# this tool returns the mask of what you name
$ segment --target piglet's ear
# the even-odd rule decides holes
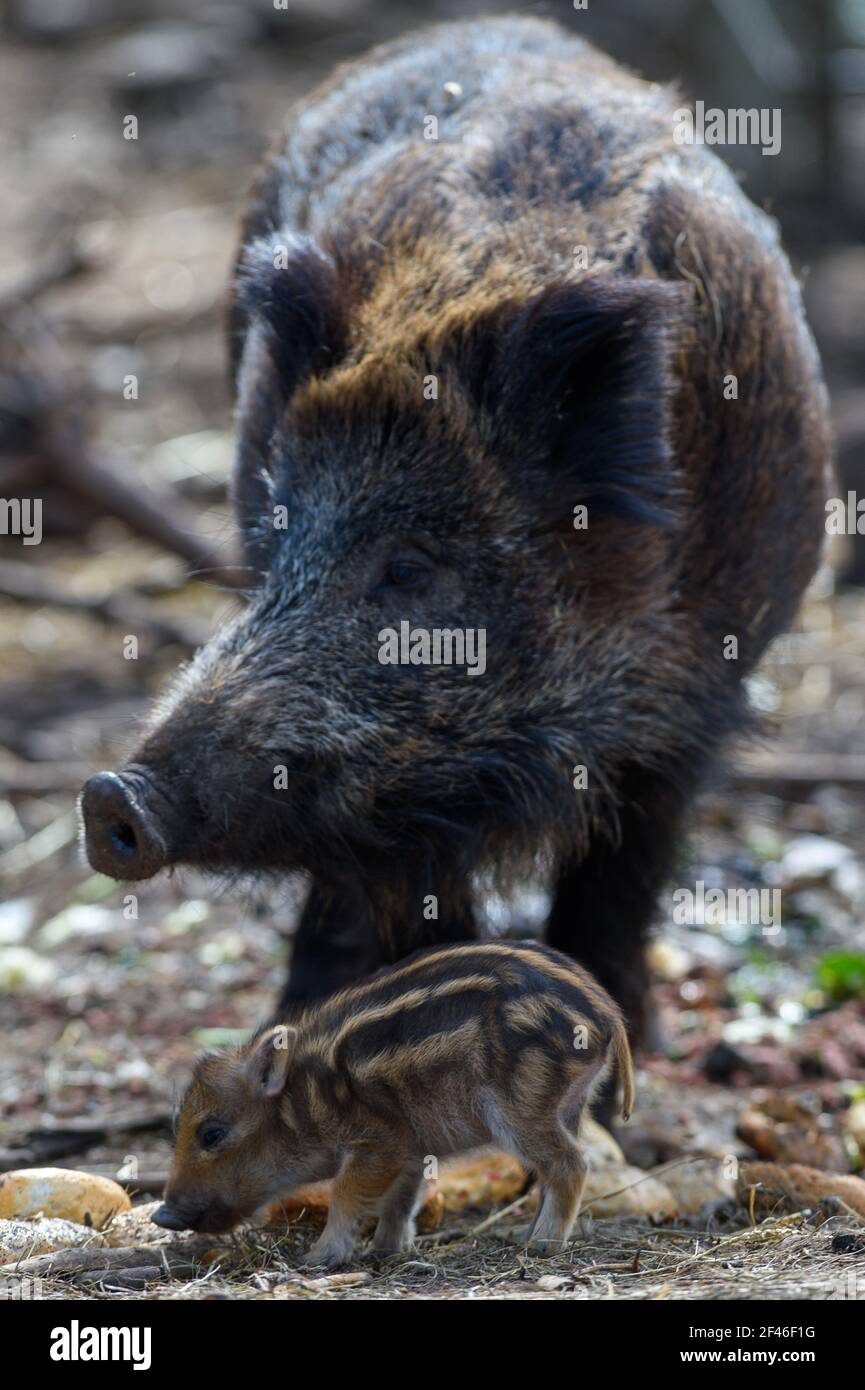
[[[472,327],[463,345],[465,374],[491,426],[497,455],[516,460],[520,485],[531,490],[547,511],[572,512],[574,504],[586,503],[591,514],[605,513],[643,522],[664,523],[669,517],[677,489],[669,444],[670,356],[677,325],[685,319],[688,291],[681,286],[659,281],[594,276],[578,282],[551,286],[523,303],[502,305]]]
[[[255,1039],[247,1064],[247,1073],[253,1086],[262,1097],[273,1098],[281,1094],[285,1086],[290,1062],[296,1048],[297,1030],[287,1025],[277,1025],[266,1030]]]

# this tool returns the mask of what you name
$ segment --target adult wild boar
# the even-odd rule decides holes
[[[514,877],[543,861],[556,878],[547,941],[575,956],[605,983],[637,1030],[646,987],[642,942],[690,801],[726,736],[748,717],[742,680],[793,615],[819,556],[828,452],[826,403],[817,358],[775,229],[708,150],[676,143],[677,94],[640,80],[550,22],[509,17],[435,28],[373,50],[293,109],[282,141],[257,178],[245,218],[233,289],[232,342],[237,384],[236,512],[254,585],[244,612],[216,634],[166,693],[128,767],[89,780],[81,801],[90,864],[119,879],[143,879],[176,862],[227,872],[307,870],[311,884],[282,1005],[315,998],[424,943],[466,939],[476,931],[471,888],[479,870]],[[485,668],[381,661],[382,644],[406,622],[417,631],[485,634]]]

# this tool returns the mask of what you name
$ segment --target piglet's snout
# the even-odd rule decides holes
[[[242,1218],[242,1213],[216,1199],[204,1201],[175,1197],[164,1201],[151,1217],[155,1224],[169,1230],[184,1230],[188,1229],[215,1234],[223,1233],[233,1228]]]
[[[152,1213],[151,1220],[157,1225],[166,1229],[178,1231],[190,1228],[190,1222],[168,1203],[165,1202]]]

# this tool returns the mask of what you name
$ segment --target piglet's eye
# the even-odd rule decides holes
[[[213,1122],[204,1122],[198,1129],[198,1138],[202,1148],[207,1151],[215,1149],[227,1137],[228,1129],[223,1125]]]

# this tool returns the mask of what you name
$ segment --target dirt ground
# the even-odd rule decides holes
[[[124,1178],[138,1203],[153,1200],[169,1161],[172,1100],[199,1049],[239,1037],[267,1013],[282,976],[304,884],[223,886],[186,871],[129,890],[89,871],[78,850],[75,799],[81,781],[100,766],[116,766],[155,690],[236,601],[225,588],[187,577],[188,563],[110,515],[60,478],[39,474],[39,441],[2,452],[2,491],[31,484],[45,500],[45,541],[33,549],[4,543],[0,567],[0,961],[0,1155],[4,1169],[51,1162]],[[0,375],[40,401],[37,412],[185,526],[179,506],[228,564],[233,551],[224,489],[232,455],[221,306],[243,188],[277,114],[358,40],[360,6],[345,2],[338,27],[299,20],[296,43],[272,43],[232,4],[189,26],[190,7],[174,5],[173,69],[147,35],[158,21],[131,4],[129,21],[51,37],[18,29],[0,49],[3,198],[0,202]],[[865,887],[865,590],[838,585],[839,552],[817,577],[797,630],[770,654],[752,692],[768,723],[763,745],[736,749],[701,802],[690,839],[660,907],[652,955],[657,1021],[655,1050],[640,1057],[635,1119],[618,1136],[629,1162],[648,1175],[697,1160],[803,1162],[828,1174],[857,1173],[865,1159]],[[298,1256],[311,1237],[303,1221],[279,1234],[247,1232],[215,1245],[151,1234],[180,1261],[177,1273],[136,1281],[45,1279],[44,1296],[93,1298],[414,1299],[865,1299],[865,1217],[836,1197],[757,1209],[720,1189],[694,1213],[593,1216],[573,1249],[552,1261],[530,1258],[512,1240],[523,1213],[484,1206],[451,1212],[408,1261],[360,1262],[340,1281],[299,1274]],[[728,907],[717,922],[680,923],[675,893],[700,883],[723,890],[781,891],[781,926],[752,921]],[[535,884],[513,904],[486,899],[488,929],[517,936],[539,930],[545,885]],[[395,5],[364,12],[363,43],[402,27],[403,12]],[[845,248],[830,247],[814,275],[832,283]],[[139,113],[139,140],[122,139],[123,116]],[[138,635],[138,659],[124,658],[124,639]],[[138,379],[137,399],[123,398],[129,373]],[[87,1141],[67,1133],[91,1125]],[[767,1115],[768,1138],[752,1117]],[[838,378],[849,409],[849,380]]]

